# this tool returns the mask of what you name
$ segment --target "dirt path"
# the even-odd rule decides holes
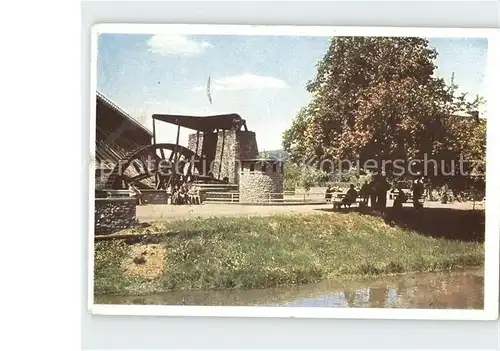
[[[201,205],[178,205],[174,206],[170,205],[150,205],[137,207],[137,217],[141,220],[149,220],[176,219],[190,217],[204,217],[219,216],[223,217],[230,216],[265,216],[274,214],[295,212],[300,213],[308,213],[331,208],[332,204],[316,205],[305,205],[269,206],[249,205],[227,204],[203,204]]]
[[[332,208],[332,204],[290,205],[262,205],[264,206],[254,205],[224,204],[204,204],[200,205],[149,205],[137,207],[137,216],[140,221],[155,220],[162,220],[177,219],[191,217],[232,216],[267,216],[282,213],[308,213],[327,210]],[[450,208],[462,210],[468,210],[472,209],[472,203],[466,203],[442,204],[438,202],[427,202],[424,207],[435,208]],[[388,207],[392,207],[392,201],[388,200]],[[404,206],[412,206],[409,203]]]

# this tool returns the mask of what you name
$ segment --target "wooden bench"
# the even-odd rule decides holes
[[[413,201],[413,192],[411,191],[404,191],[405,197],[406,195],[406,199],[405,203],[412,203]],[[389,193],[389,200],[395,200],[399,194],[399,191],[397,190],[391,190]],[[422,197],[418,199],[420,202],[425,199],[425,193],[420,196]]]
[[[346,194],[344,193],[337,193],[332,196],[333,209],[338,210],[336,209],[340,209],[343,205],[347,205],[347,207],[349,207],[355,204],[356,204],[359,208],[363,202],[364,204],[364,200],[363,198],[358,196],[356,199],[356,201],[351,204],[350,205],[343,202],[343,200],[346,196]]]
[[[190,203],[193,204],[201,204],[201,200],[200,196],[198,192],[194,193],[188,193],[188,195],[190,199]]]

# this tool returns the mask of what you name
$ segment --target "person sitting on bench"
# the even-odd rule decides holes
[[[143,197],[142,199],[143,195],[142,192],[132,183],[130,183],[129,186],[130,197],[135,197],[136,199],[136,204],[138,205],[142,205],[144,204]]]
[[[332,188],[329,184],[325,192],[325,201],[327,202],[331,202],[332,198],[333,189]]]
[[[191,203],[189,195],[189,190],[186,184],[184,184],[180,187],[179,191],[179,195],[182,204],[189,204]]]
[[[176,205],[180,204],[179,190],[177,185],[174,185],[173,189],[172,190],[172,204]]]
[[[342,203],[346,208],[351,206],[354,203],[356,203],[358,195],[358,193],[355,189],[354,185],[352,184],[351,183],[350,187],[345,196],[342,200]]]

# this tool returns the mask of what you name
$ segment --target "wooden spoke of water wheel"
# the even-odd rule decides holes
[[[169,143],[162,143],[145,146],[129,154],[126,159],[120,160],[113,170],[108,180],[108,187],[113,188],[123,188],[124,181],[128,183],[146,183],[155,188],[162,187],[170,183],[181,175],[186,162],[190,162],[197,171],[198,174],[203,175],[203,166],[202,159],[191,150],[183,146]]]

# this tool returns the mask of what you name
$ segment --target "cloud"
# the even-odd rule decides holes
[[[207,48],[213,47],[213,45],[205,41],[196,41],[188,38],[188,37],[180,35],[154,35],[149,39],[148,44],[149,51],[153,53],[157,53],[165,56],[170,55],[180,55],[191,56],[199,54]]]
[[[220,79],[215,79],[211,85],[211,90],[226,91],[233,91],[251,89],[280,89],[287,88],[288,84],[284,81],[278,78],[267,76],[263,76],[248,73],[239,75],[230,76]],[[204,91],[207,87],[195,87],[192,91]]]

